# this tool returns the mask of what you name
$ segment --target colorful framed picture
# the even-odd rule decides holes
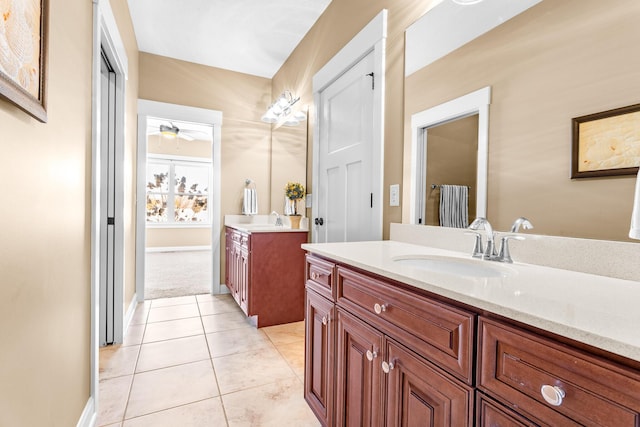
[[[8,0],[0,2],[0,10],[3,21],[0,31],[0,95],[10,101],[41,122],[47,122],[46,99],[47,36],[48,32],[48,0]]]
[[[640,103],[625,107],[580,117],[572,118],[572,161],[571,178],[599,177],[637,174],[640,163]]]

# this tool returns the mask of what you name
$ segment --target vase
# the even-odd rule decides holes
[[[291,229],[299,229],[300,227],[301,215],[290,215],[289,218],[291,226]]]

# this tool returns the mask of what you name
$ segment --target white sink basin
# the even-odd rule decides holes
[[[473,259],[468,259],[445,256],[427,255],[410,255],[398,257],[392,260],[396,263],[416,268],[434,272],[460,276],[488,278],[495,277],[505,277],[514,273],[514,270],[496,262]]]

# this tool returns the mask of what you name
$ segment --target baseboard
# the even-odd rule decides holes
[[[94,396],[91,396],[88,400],[77,424],[77,427],[95,427],[97,420],[97,415],[95,401]]]
[[[147,247],[144,251],[148,253],[157,252],[170,252],[193,251],[197,251],[210,250],[213,248],[210,246],[178,246],[174,247]]]
[[[125,315],[124,322],[124,330],[123,337],[125,337],[129,327],[138,304],[137,298],[137,294],[134,294]]]

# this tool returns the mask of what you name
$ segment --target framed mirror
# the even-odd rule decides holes
[[[410,223],[415,224],[437,225],[435,214],[433,190],[438,190],[442,184],[465,184],[469,189],[469,202],[475,201],[469,212],[471,220],[477,216],[486,216],[487,198],[488,129],[491,88],[485,87],[476,91],[420,112],[411,116],[411,156]],[[429,153],[431,148],[450,153],[454,151],[453,156],[448,156],[446,164],[439,158],[438,165],[432,164],[431,169],[438,167],[442,171],[432,171],[429,167]],[[459,136],[471,126],[477,128],[477,138],[466,138],[464,143]],[[469,169],[475,169],[475,177],[469,177]],[[454,180],[447,182],[434,182],[440,179]],[[468,166],[475,159],[475,168]],[[456,154],[461,156],[456,160]],[[476,146],[478,151],[473,152]]]

